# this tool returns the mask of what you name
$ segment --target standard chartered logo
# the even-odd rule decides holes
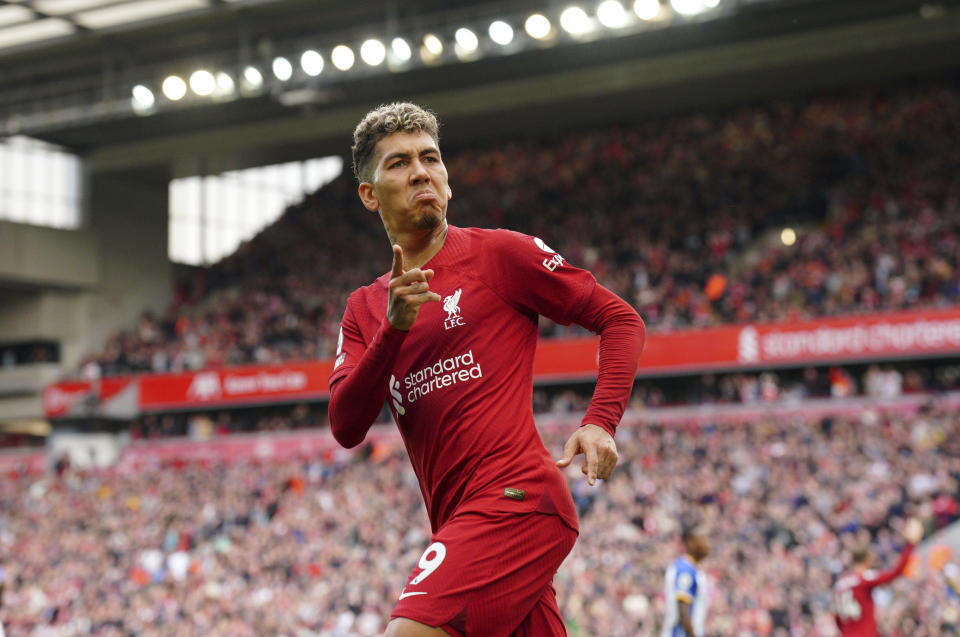
[[[392,374],[389,383],[389,391],[393,399],[393,405],[398,415],[405,415],[405,409],[402,404],[402,397],[399,392],[400,384]]]
[[[473,353],[471,349],[467,353],[439,360],[434,364],[409,374],[403,379],[403,383],[407,402],[411,404],[435,390],[482,378],[482,370],[479,362],[475,362]],[[391,392],[394,396],[394,403],[396,407],[399,393],[393,393],[393,378],[391,378]]]

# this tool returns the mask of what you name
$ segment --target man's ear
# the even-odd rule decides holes
[[[363,182],[359,184],[358,191],[359,196],[364,206],[370,211],[377,212],[380,207],[380,202],[374,191],[374,188],[372,184],[368,182]]]

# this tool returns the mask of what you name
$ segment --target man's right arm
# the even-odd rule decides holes
[[[391,278],[389,283],[387,312],[369,346],[366,346],[349,304],[341,326],[341,339],[338,349],[336,366],[332,377],[328,413],[332,432],[336,440],[344,447],[351,448],[361,443],[378,415],[390,389],[390,368],[405,339],[407,332],[413,325],[423,304],[440,300],[439,295],[429,290],[429,282],[435,273],[431,270],[405,269],[402,250],[399,245],[394,245]]]
[[[690,637],[700,637],[695,634],[692,623],[691,616],[691,603],[678,598],[676,601],[679,620],[686,634]]]
[[[363,441],[367,432],[378,416],[387,396],[391,364],[405,339],[406,333],[393,327],[385,318],[369,347],[359,353],[355,344],[348,335],[355,328],[350,323],[349,317],[345,315],[342,329],[345,336],[343,355],[350,359],[348,352],[354,351],[354,357],[359,358],[354,367],[333,381],[328,409],[331,430],[338,443],[347,448],[355,447]]]

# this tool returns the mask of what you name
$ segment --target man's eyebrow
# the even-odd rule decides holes
[[[382,161],[385,163],[393,160],[394,159],[401,159],[410,157],[411,153],[403,151],[395,151],[385,156]],[[439,150],[434,147],[426,147],[418,152],[418,156],[434,153],[435,154],[439,154]]]

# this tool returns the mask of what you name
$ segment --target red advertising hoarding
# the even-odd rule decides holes
[[[792,323],[757,324],[649,332],[637,375],[648,376],[713,370],[830,363],[960,354],[960,308],[830,318]],[[99,400],[103,413],[127,413],[121,407],[128,402],[139,411],[156,411],[326,399],[333,360],[266,366],[250,366],[179,373],[105,379],[99,383],[65,382],[50,386],[44,391],[44,407],[49,418],[79,415]],[[534,379],[537,384],[596,377],[598,337],[541,341],[534,361]]]

